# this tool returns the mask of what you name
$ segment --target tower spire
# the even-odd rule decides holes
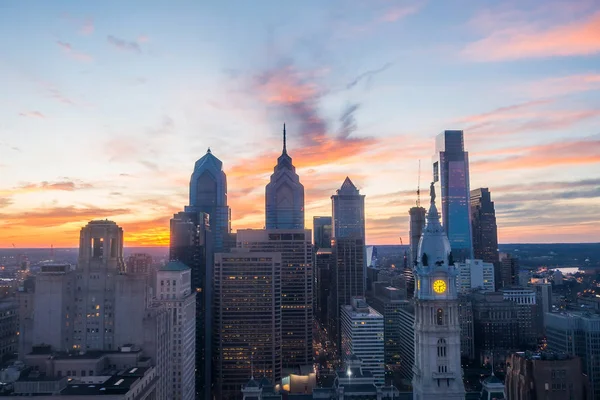
[[[286,154],[287,154],[286,143],[286,127],[284,122],[283,127],[283,153]]]

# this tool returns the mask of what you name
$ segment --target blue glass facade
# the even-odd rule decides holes
[[[209,214],[214,246],[216,252],[220,252],[229,249],[224,249],[224,245],[231,230],[231,216],[230,209],[227,204],[227,184],[226,175],[222,168],[222,163],[219,159],[215,157],[209,149],[205,155],[196,162],[190,181],[189,206],[185,207],[186,212],[203,212]]]
[[[469,168],[468,153],[464,151],[463,131],[445,131],[436,137],[436,153],[433,159],[433,180],[441,197],[441,211],[443,225],[451,245],[454,260],[459,261],[473,258],[472,231],[471,221],[470,200]]]
[[[332,229],[334,238],[347,238],[351,237],[358,238],[365,240],[364,197],[347,176],[340,189],[337,190],[336,194],[331,197],[332,201],[332,219],[333,225]]]
[[[304,187],[300,182],[299,178],[292,163],[292,158],[287,154],[286,145],[286,133],[284,124],[284,138],[282,155],[279,157],[273,173],[270,179],[270,183],[266,186],[265,205],[266,229],[304,229]]]

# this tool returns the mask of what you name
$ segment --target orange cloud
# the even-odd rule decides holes
[[[490,36],[470,44],[463,51],[463,55],[473,60],[480,61],[497,61],[558,56],[566,56],[589,55],[600,52],[600,12],[597,12],[582,20],[544,29],[522,26],[496,30]]]
[[[97,219],[111,218],[128,214],[132,211],[128,209],[108,209],[96,207],[80,208],[72,206],[62,207],[36,209],[32,211],[20,212],[12,212],[9,214],[0,214],[0,226],[7,227],[11,227],[19,225],[29,227],[57,227],[74,222],[86,223],[90,220]]]
[[[89,183],[70,181],[63,181],[53,182],[43,181],[39,183],[26,183],[14,188],[2,191],[0,189],[0,194],[12,194],[27,193],[45,191],[74,191],[76,190],[91,189],[95,186]]]

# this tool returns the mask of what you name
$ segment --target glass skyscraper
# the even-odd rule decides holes
[[[435,154],[433,158],[433,181],[436,186],[437,192],[441,194],[441,211],[443,226],[449,239],[454,260],[461,261],[473,258],[472,234],[470,204],[469,164],[468,153],[464,149],[463,131],[455,130],[447,130],[437,136]]]
[[[224,243],[226,243],[231,230],[231,216],[230,209],[227,204],[227,182],[226,175],[222,168],[222,162],[214,156],[209,148],[206,154],[195,163],[194,169],[190,181],[189,206],[185,208],[185,211],[209,213],[210,219],[210,224],[213,235],[213,240],[215,251],[219,252],[229,249],[224,249]]]
[[[266,229],[304,229],[304,187],[300,182],[299,178],[292,163],[292,158],[287,154],[286,143],[286,130],[284,123],[283,132],[283,150],[281,155],[278,159],[269,183],[266,187],[265,206],[266,204]]]
[[[470,192],[474,255],[475,259],[479,259],[489,263],[499,263],[497,228],[494,203],[491,199],[491,195],[488,188],[479,188]]]
[[[328,216],[314,216],[313,219],[313,233],[314,237],[313,242],[316,251],[317,250],[323,248],[331,248],[332,228],[332,217]]]
[[[352,237],[365,239],[364,195],[361,195],[359,191],[347,176],[340,189],[337,190],[336,194],[331,197],[332,201],[333,235],[336,238],[347,238]]]

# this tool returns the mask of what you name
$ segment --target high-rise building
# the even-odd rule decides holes
[[[227,179],[224,171],[222,162],[214,156],[209,148],[206,154],[195,163],[194,170],[190,178],[189,206],[185,207],[185,211],[194,212],[201,212],[209,214],[210,218],[210,223],[215,251],[223,251],[228,237],[231,232],[231,212],[227,202]]]
[[[331,248],[332,230],[332,217],[328,216],[314,216],[313,219],[313,232],[314,238],[313,243],[316,250],[323,248]]]
[[[485,262],[497,264],[499,262],[498,243],[497,228],[494,203],[491,199],[491,195],[488,188],[479,188],[470,191],[471,217],[474,255],[475,259],[480,259]]]
[[[19,307],[19,302],[14,298],[0,299],[0,357],[7,359],[17,353],[18,349],[19,315],[18,316]]]
[[[492,360],[497,363],[506,358],[507,355],[520,348],[520,340],[518,314],[518,305],[514,302],[509,300],[505,300],[503,294],[499,292],[482,292],[476,293],[472,296],[473,313],[473,326],[475,355],[482,363],[491,362]]]
[[[311,231],[303,229],[277,229],[257,230],[247,229],[237,231],[238,247],[261,253],[269,252],[281,254],[282,329],[282,360],[284,368],[297,368],[298,365],[303,366],[312,365],[313,289],[314,280],[312,258]]]
[[[283,307],[282,284],[284,280],[282,272],[282,256],[280,252],[251,252],[247,249],[232,249],[231,253],[215,253],[215,300],[214,304],[215,310],[215,397],[219,399],[238,399],[241,386],[253,377],[265,377],[276,385],[282,382],[282,319]]]
[[[515,257],[509,253],[500,253],[499,258],[500,256],[500,285],[498,285],[498,288],[519,285],[519,260]]]
[[[212,308],[213,254],[213,236],[211,232],[209,214],[203,212],[185,211],[174,215],[170,222],[170,240],[169,259],[179,261],[191,268],[191,285],[196,294],[196,327],[195,331],[196,337],[196,366],[196,378],[195,389],[199,398],[207,400],[211,398],[212,344]]]
[[[126,271],[129,273],[150,275],[153,262],[152,256],[148,254],[144,253],[134,253],[127,258],[126,265]]]
[[[494,264],[480,260],[472,260],[468,259],[464,262],[457,262],[455,265],[459,271],[458,281],[457,279],[458,288],[457,288],[460,293],[467,293],[477,289],[487,291],[495,291],[494,268]]]
[[[563,353],[543,352],[520,352],[511,354],[507,361],[505,394],[509,400],[542,400],[591,399],[588,393],[587,380],[582,371],[582,358]]]
[[[596,399],[600,398],[600,365],[598,361],[600,357],[600,315],[594,314],[587,312],[569,312],[567,313],[550,313],[546,315],[546,333],[548,350],[573,355],[580,357],[582,361],[583,371],[588,377],[590,384],[592,394],[591,398]]]
[[[453,130],[447,130],[436,137],[436,147],[433,159],[433,178],[441,198],[441,211],[443,226],[448,236],[452,250],[453,260],[462,261],[473,258],[472,233],[470,203],[469,163],[468,154],[464,149],[463,131]]]
[[[327,323],[329,297],[331,290],[331,272],[334,265],[334,260],[331,248],[321,248],[316,251],[314,268],[315,272],[315,315],[317,319],[321,324],[326,325]]]
[[[172,379],[169,379],[170,398],[174,400],[194,400],[196,395],[195,386],[196,321],[195,302],[196,291],[191,289],[191,269],[179,261],[172,261],[158,269],[156,277],[156,301],[163,305],[172,315],[172,322],[171,327],[173,332],[172,339],[169,345]]]
[[[375,383],[383,386],[385,369],[384,362],[384,325],[383,316],[368,305],[364,297],[356,297],[351,299],[351,304],[342,306],[341,315],[341,333],[342,341],[341,354],[345,363],[349,362],[354,355],[362,361],[362,366],[363,370],[370,371],[375,379]]]
[[[415,283],[413,271],[417,256],[419,243],[425,223],[425,218],[426,210],[422,207],[418,206],[416,207],[412,207],[409,211],[409,233],[410,243],[409,256],[405,266],[404,267],[404,274],[407,286],[407,294],[408,298],[414,298]]]
[[[335,264],[331,273],[332,284],[330,296],[330,304],[328,308],[329,315],[330,334],[336,343],[340,346],[340,317],[341,307],[349,304],[352,297],[365,297],[366,274],[364,200],[365,196],[360,194],[357,188],[347,176],[339,190],[332,197],[332,207],[333,237],[332,241]]]
[[[517,318],[519,329],[520,349],[535,349],[539,339],[543,336],[543,327],[539,323],[542,319],[540,313],[542,308],[537,303],[537,296],[535,290],[530,287],[506,287],[499,290],[503,295],[504,300],[508,300],[517,304]]]
[[[460,337],[459,306],[456,281],[458,272],[455,266],[450,263],[451,249],[449,241],[440,222],[435,202],[435,192],[433,182],[430,190],[431,200],[424,230],[419,245],[415,275],[416,280],[414,337],[415,345],[415,361],[413,371],[413,391],[415,398],[420,400],[447,399],[464,400],[465,390],[463,385],[460,352]]]
[[[470,295],[459,294],[459,314],[461,349],[461,356],[470,360],[475,360],[474,328],[473,305]]]
[[[398,310],[399,315],[400,339],[399,343],[400,355],[400,376],[405,386],[412,386],[413,370],[415,359],[414,325],[415,319],[415,314],[414,303],[410,302],[406,307]]]
[[[281,155],[278,159],[269,183],[266,187],[265,206],[266,204],[266,229],[304,229],[305,224],[304,217],[304,187],[300,182],[299,178],[292,163],[292,158],[288,155],[286,147],[286,130],[284,123],[283,134],[283,150]]]

